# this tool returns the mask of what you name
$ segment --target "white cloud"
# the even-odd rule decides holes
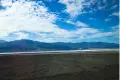
[[[5,10],[0,11],[0,23],[1,21],[0,28],[0,34],[5,36],[9,34],[9,33],[22,31],[35,32],[42,32],[40,31],[47,32],[51,32],[55,29],[59,29],[58,26],[54,25],[53,23],[54,23],[56,19],[56,15],[53,14],[48,12],[48,9],[44,6],[36,4],[38,3],[32,2],[28,2],[23,0],[17,1],[16,2],[7,4],[7,1],[4,0],[2,1],[3,5],[7,7],[7,9]],[[12,7],[9,7],[10,6]]]
[[[78,27],[88,27],[88,25],[82,22],[78,21],[74,22],[70,20],[65,21],[70,24],[74,25]]]
[[[117,26],[112,26],[112,30],[115,31],[119,31],[119,25],[115,25]]]
[[[48,34],[44,33],[42,34],[38,34],[38,36],[39,36],[36,40],[44,42],[76,42],[87,38],[88,35],[86,34],[90,34],[90,35],[100,32],[96,29],[92,28],[82,28],[78,29],[74,31],[64,31],[64,30],[57,33],[52,32],[54,33],[49,33],[49,37]]]
[[[57,15],[54,14],[50,12],[49,11],[44,5],[43,6],[41,1],[41,5],[39,5],[35,2],[33,1],[29,1],[29,2],[25,0],[18,0],[13,3],[12,4],[12,0],[2,0],[1,2],[4,7],[5,5],[6,9],[4,10],[0,10],[0,38],[3,39],[7,39],[8,35],[9,37],[11,33],[18,35],[16,39],[23,39],[25,38],[30,39],[29,35],[25,33],[23,33],[24,31],[35,34],[36,38],[31,38],[34,40],[36,40],[44,42],[70,42],[75,41],[73,42],[79,41],[85,39],[89,36],[91,36],[97,33],[102,33],[98,30],[93,28],[91,28],[86,24],[82,22],[78,21],[77,22],[67,21],[70,23],[77,26],[82,26],[78,29],[73,31],[69,31],[64,29],[61,29],[57,24],[56,26],[55,22],[57,19]],[[69,2],[68,5],[70,4],[71,6],[71,2]],[[73,10],[68,10],[68,12],[71,11]],[[76,12],[74,16],[77,14]],[[72,5],[74,5],[73,3]]]
[[[25,31],[28,32],[33,33],[39,37],[36,38],[40,41],[47,41],[51,42],[49,40],[55,41],[59,41],[59,37],[61,39],[65,38],[67,41],[67,38],[71,36],[71,32],[68,31],[60,28],[55,23],[54,25],[55,20],[56,22],[57,16],[50,12],[48,10],[45,6],[41,5],[39,5],[36,3],[32,1],[28,1],[30,2],[24,0],[20,0],[13,3],[12,3],[8,1],[3,0],[2,2],[3,6],[8,7],[4,10],[0,11],[0,23],[1,21],[0,28],[0,38],[5,38],[5,37],[7,38],[9,34],[14,33],[16,33],[18,36],[17,40],[18,39],[28,38],[29,40],[29,35],[25,34],[26,33],[21,33],[21,31]],[[41,34],[41,32],[45,33],[45,34]],[[46,34],[47,33],[53,33],[51,34]]]
[[[119,12],[115,12],[111,14],[105,19],[105,22],[107,22],[111,20],[112,18],[110,17],[115,16],[119,17]]]
[[[87,34],[92,35],[96,33],[99,33],[99,30],[92,28],[81,28],[79,29],[74,33],[80,35],[82,35],[80,36],[85,35],[85,37],[83,38],[85,38],[89,35]]]
[[[106,22],[110,21],[112,19],[110,18],[106,18],[105,21]]]
[[[118,7],[118,5],[115,5],[110,8],[110,9],[114,9]]]
[[[111,36],[115,33],[113,32],[100,32],[102,33],[97,33],[88,37],[89,38],[98,38],[102,37]]]
[[[88,25],[82,22],[78,21],[76,23],[77,26],[88,27]]]
[[[75,25],[75,23],[73,21],[69,20],[67,20],[66,23],[67,23]]]
[[[118,16],[119,18],[119,12],[113,12],[113,13],[109,15],[109,17],[114,16]]]
[[[112,16],[119,16],[119,12],[115,12],[110,15]]]
[[[118,32],[120,32],[118,30],[117,31],[116,30],[115,31],[111,31],[111,32],[102,32],[102,31],[100,31],[98,29],[94,29],[94,28],[82,28],[77,30],[77,31],[75,32],[74,38],[75,36],[78,38],[75,38],[77,42],[78,41],[79,42],[80,40],[83,40],[84,41],[84,40],[87,40],[88,41],[92,39],[95,39],[96,37],[98,40],[99,38],[105,38],[105,37],[114,37],[114,38],[118,38],[119,36],[118,36]],[[76,35],[77,35],[77,36]]]
[[[14,33],[16,36],[17,34],[17,36],[16,40],[27,39],[28,39],[28,37],[29,35],[22,32],[16,32],[18,33]]]
[[[66,9],[65,12],[70,13],[71,16],[74,17],[78,15],[79,15],[83,8],[82,2],[85,0],[60,0],[59,2],[66,5]]]
[[[86,0],[88,1],[84,0],[60,0],[58,1],[62,4],[65,4],[66,6],[65,12],[69,13],[72,18],[73,18],[79,15],[87,12],[91,12],[104,9],[105,8],[108,6],[105,2],[107,1],[105,0],[99,0],[101,1],[93,0]],[[90,11],[84,11],[85,7],[86,8],[90,9]],[[97,6],[94,8],[92,7]],[[104,6],[103,4],[104,2]]]
[[[118,25],[114,26],[111,27],[114,33],[114,35],[113,33],[114,38],[118,38],[119,40],[119,30],[120,26]]]

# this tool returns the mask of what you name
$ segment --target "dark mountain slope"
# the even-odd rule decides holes
[[[54,50],[74,50],[83,49],[98,48],[119,48],[119,45],[114,43],[97,42],[88,42],[74,43],[64,43],[60,42],[54,43],[47,43],[35,41],[29,40],[14,40],[16,41],[7,42],[3,41],[5,42],[0,42],[0,52],[17,52],[32,51],[39,51]]]

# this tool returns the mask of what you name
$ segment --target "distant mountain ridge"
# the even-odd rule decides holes
[[[119,48],[119,44],[114,43],[98,42],[89,42],[73,43],[65,43],[61,42],[49,43],[34,41],[30,40],[16,40],[14,41],[9,41],[11,42],[4,41],[0,41],[0,52],[18,52],[33,51],[41,51],[56,50],[75,50],[84,49],[99,48],[103,48],[101,49],[106,48],[104,49],[109,48]]]
[[[7,41],[1,40],[0,39],[0,43],[3,43]]]

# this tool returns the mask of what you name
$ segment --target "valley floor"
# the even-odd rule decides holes
[[[116,51],[102,50],[104,51],[86,51],[80,52],[82,51],[77,51],[77,55],[76,52],[72,51],[73,52],[54,52],[56,54],[51,54],[49,53],[54,53],[52,52],[45,54],[34,54],[34,51],[33,54],[28,55],[29,53],[20,54],[18,53],[10,54],[4,55],[6,54],[1,54],[0,59],[0,80],[119,80],[119,55],[118,50]]]

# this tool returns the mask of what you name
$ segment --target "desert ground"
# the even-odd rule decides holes
[[[119,80],[119,51],[117,50],[94,50],[96,51],[90,50],[87,51],[63,51],[39,52],[31,52],[7,53],[1,53],[0,56],[0,80]]]

